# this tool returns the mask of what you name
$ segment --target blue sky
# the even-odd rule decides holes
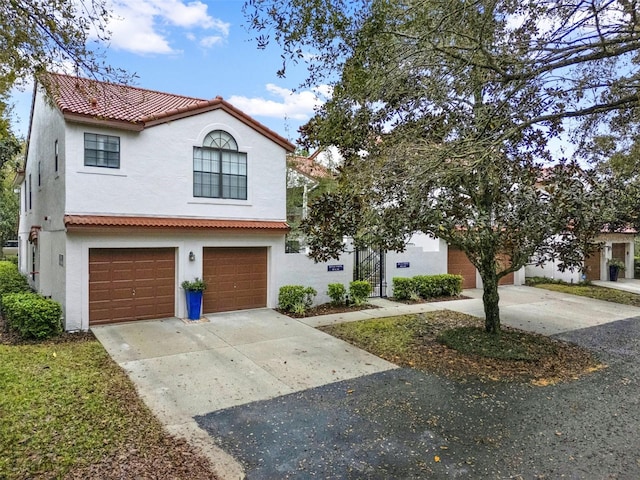
[[[313,90],[295,90],[305,77],[306,65],[288,69],[286,79],[277,78],[276,72],[281,66],[280,51],[276,44],[265,50],[258,49],[246,27],[246,21],[241,10],[245,0],[110,0],[115,17],[109,26],[112,33],[110,44],[106,51],[106,62],[138,76],[134,84],[144,88],[208,99],[220,96],[268,127],[295,142],[298,137],[297,128],[308,120],[328,89],[322,85]],[[32,86],[27,84],[22,91],[14,91],[14,130],[18,135],[26,136],[28,125]]]

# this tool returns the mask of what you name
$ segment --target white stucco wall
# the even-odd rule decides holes
[[[386,258],[387,296],[393,296],[393,277],[412,277],[418,275],[431,275],[447,273],[447,243],[438,239],[431,239],[431,241],[424,243],[426,250],[422,247],[418,246],[408,246],[404,252],[388,252]]]
[[[317,295],[314,300],[314,304],[321,304],[329,302],[330,298],[327,294],[327,288],[329,283],[342,283],[348,291],[349,284],[353,279],[353,255],[349,253],[344,253],[339,260],[331,260],[327,262],[315,263],[308,255],[301,253],[299,254],[286,254],[281,259],[282,262],[279,277],[277,279],[277,288],[287,285],[302,285],[306,287],[312,287],[317,291]],[[335,270],[334,266],[342,266],[342,270]],[[331,271],[328,266],[332,266]]]
[[[569,283],[578,283],[581,281],[582,273],[578,270],[571,272],[569,269],[562,272],[557,268],[556,262],[548,262],[542,266],[528,265],[525,268],[526,277],[544,277],[552,279],[559,280]]]
[[[65,137],[64,121],[60,112],[51,108],[47,103],[40,91],[35,99],[25,170],[25,179],[21,186],[21,213],[19,225],[20,251],[20,268],[23,273],[37,272],[33,281],[29,275],[31,285],[42,294],[59,300],[60,285],[64,290],[64,272],[58,268],[58,254],[64,254],[64,213],[65,177],[64,173]],[[34,226],[41,227],[36,254],[36,269],[32,269],[31,245],[28,241],[29,231]],[[56,140],[58,145],[58,170],[55,169],[55,150]],[[31,193],[31,209],[29,203],[29,189]]]
[[[68,124],[66,161],[68,172],[66,203],[66,213],[146,216],[203,217],[220,219],[281,220],[286,219],[286,150],[220,109],[202,114],[147,128],[140,132],[129,132],[78,124]],[[244,200],[202,198],[193,196],[193,147],[199,147],[207,134],[217,129],[226,131],[234,137],[241,152],[247,152],[248,199]],[[120,169],[84,166],[84,132],[118,136],[120,140]]]

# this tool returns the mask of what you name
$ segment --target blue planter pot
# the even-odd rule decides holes
[[[188,316],[189,320],[199,320],[201,316],[201,311],[203,292],[201,291],[193,291],[185,290]]]

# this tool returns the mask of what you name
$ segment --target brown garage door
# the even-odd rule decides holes
[[[267,297],[267,249],[263,247],[256,248],[205,248],[203,256],[203,277],[208,285],[203,297],[203,313],[209,313],[266,307]]]
[[[175,254],[173,248],[159,248],[155,249],[89,249],[89,321],[90,325],[137,320],[171,317],[175,315]]]
[[[514,271],[502,277],[499,281],[499,285],[514,285]],[[500,256],[496,259],[499,265],[497,270],[500,270],[509,266],[510,266],[509,260],[509,256]]]
[[[447,270],[449,274],[453,274],[462,275],[463,279],[463,288],[476,288],[476,270],[469,260],[464,252],[453,247],[448,247],[447,264]]]
[[[600,260],[601,256],[601,250],[597,250],[599,251],[594,252],[588,257],[585,260],[586,279],[590,281],[596,280],[600,280],[601,276]]]

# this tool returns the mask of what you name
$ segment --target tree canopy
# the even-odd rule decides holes
[[[340,0],[292,3],[282,0],[251,0],[244,6],[261,47],[273,39],[283,48],[283,75],[289,62],[309,60],[308,85],[328,80],[333,86],[332,96],[301,131],[306,145],[337,145],[346,160],[340,178],[341,190],[318,199],[307,226],[314,257],[321,260],[341,252],[341,235],[366,233],[386,248],[399,248],[415,230],[432,234],[463,250],[479,271],[483,282],[487,332],[500,331],[497,287],[499,279],[535,258],[539,263],[559,256],[562,267],[577,267],[592,250],[593,237],[605,227],[616,225],[619,211],[605,171],[586,167],[575,158],[562,158],[549,142],[570,138],[583,149],[604,132],[617,132],[607,138],[621,149],[635,135],[638,116],[640,28],[636,1],[605,1],[425,0],[348,2]]]
[[[90,43],[94,40],[106,42],[109,36],[107,24],[111,16],[106,0],[9,0],[0,4],[0,91],[5,91],[13,85],[16,80],[36,76],[49,69],[74,69],[90,76],[116,76],[122,73],[105,64],[97,43]]]

